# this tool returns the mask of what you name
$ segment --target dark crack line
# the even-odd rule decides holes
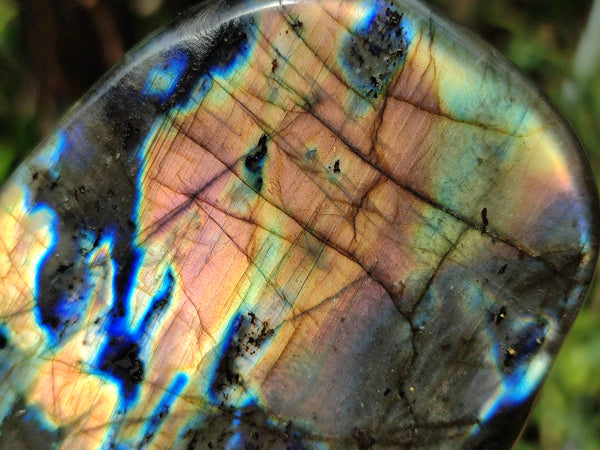
[[[354,256],[350,257],[347,251],[343,251],[337,246],[333,246],[329,244],[329,239],[319,235],[317,239],[324,243],[358,264],[367,273],[394,299],[394,296],[390,289],[386,287],[384,283],[372,274],[372,269],[369,269]],[[242,102],[223,86],[221,86],[246,112],[253,120],[258,127],[266,134],[272,135],[271,131],[267,129],[267,125],[258,117]],[[341,218],[343,218],[347,221],[344,212],[340,210],[337,201],[333,201],[321,187],[319,183],[311,180],[323,193],[331,202],[339,212]],[[291,213],[283,211],[281,208],[263,196],[261,197],[279,211],[288,217],[292,217]],[[203,149],[204,147],[191,136],[173,122],[173,126],[182,132],[191,140]],[[250,187],[232,168],[228,166],[222,161],[216,157],[216,153],[210,152],[238,178],[243,183]],[[300,220],[294,217],[294,221],[302,228],[308,231],[307,225],[302,225]],[[292,148],[294,147],[278,135],[282,141]],[[309,232],[316,237],[317,235],[312,232]],[[329,130],[333,133],[336,134],[332,129]],[[368,163],[370,167],[375,167]],[[239,162],[240,158],[235,163]]]
[[[383,96],[382,105],[379,110],[378,116],[375,127],[375,137],[372,141],[372,145],[370,153],[376,152],[375,147],[380,126],[384,116],[387,104],[388,96]],[[274,44],[261,34],[261,36],[286,62],[293,70],[300,77],[309,84],[318,84],[315,79],[307,79],[292,63],[275,48]],[[259,126],[264,130],[265,130],[264,124],[254,114],[249,108],[244,105],[242,101],[236,98],[232,92],[227,91],[230,96],[235,99],[238,103],[247,113],[253,117]],[[370,189],[367,189],[367,191],[362,193],[361,200],[357,206],[351,197],[342,189],[342,193],[346,195],[350,202],[347,204],[355,208],[360,207],[365,196],[368,195]],[[281,132],[291,126],[295,119],[292,119],[289,123],[277,131],[277,135],[281,138],[281,141],[285,143],[293,150],[296,150],[291,144],[281,137]],[[312,108],[305,108],[303,105],[297,104],[296,105],[303,109],[305,113],[309,113],[323,125],[324,125],[323,121],[313,114]],[[298,93],[282,81],[278,79],[278,83],[287,90],[294,93],[298,98],[304,98]],[[291,153],[285,152],[290,159],[298,168],[301,171],[308,174],[313,172],[308,172],[302,167],[298,165],[294,157]],[[321,189],[321,183],[309,177],[314,184],[322,191],[329,200],[334,200],[329,196],[325,190]],[[365,160],[364,158],[360,158],[370,167],[371,167],[381,175],[384,175],[375,164]],[[385,177],[400,188],[406,190],[398,183],[394,181],[390,176]],[[341,138],[331,127],[325,127],[337,137]],[[331,96],[327,95],[327,98],[332,101],[332,105],[338,103]],[[377,209],[375,212],[381,217],[385,219],[385,216]],[[306,47],[316,56],[317,56],[309,46],[303,41]],[[322,94],[326,92],[319,86],[318,91]],[[330,71],[323,61],[321,61],[326,70]],[[345,83],[337,77],[338,81],[345,86]],[[267,50],[261,46],[259,47],[268,54]],[[251,93],[247,93],[256,99],[257,97]],[[359,125],[353,120],[352,123],[357,126]],[[426,219],[420,213],[419,215],[421,218]],[[358,192],[360,189],[356,186],[355,186]],[[418,107],[412,104],[411,105],[418,109]],[[281,108],[284,112],[288,110]],[[346,145],[348,145],[346,142],[341,141]],[[344,216],[343,211],[339,212]],[[258,98],[260,101],[264,99]],[[310,104],[310,102],[306,100],[305,101]],[[284,148],[280,144],[280,148]],[[354,214],[355,219],[356,214]]]
[[[266,198],[261,196],[261,198],[275,209],[290,219],[309,234],[317,240],[330,248],[343,257],[357,264],[367,274],[393,299],[394,297],[393,293],[386,287],[384,283],[372,274],[370,270],[353,255],[336,245],[332,244],[329,239],[310,229],[303,225],[301,220],[290,212],[283,211],[279,206]],[[167,218],[162,218],[158,221],[151,234],[146,237],[145,240],[149,239],[151,235],[157,232],[167,224],[169,220],[179,214],[187,208],[197,194],[194,193],[192,199],[187,200],[182,206],[178,207],[176,213],[169,214]],[[250,189],[252,189],[247,182],[213,152],[209,152],[230,172],[242,183]],[[205,148],[202,144],[180,127],[173,123],[174,127],[201,148]],[[196,192],[204,191],[206,185],[205,185]],[[223,172],[219,175],[223,176]]]
[[[449,115],[442,112],[437,112],[431,109],[419,105],[415,105],[406,99],[404,99],[394,95],[390,95],[389,97],[401,103],[410,105],[417,109],[426,113],[457,124],[462,125],[470,126],[475,128],[493,132],[516,139],[522,139],[530,137],[541,132],[539,129],[526,134],[519,134],[491,126],[484,123],[471,121],[464,119],[453,118]],[[523,114],[518,125],[515,126],[515,130],[520,128],[528,111],[529,106]]]
[[[268,277],[245,251],[237,244],[229,234],[222,230],[227,237],[235,244],[238,249],[258,271],[272,288],[286,306],[292,311],[296,311],[295,300],[290,301],[284,293],[282,288],[275,282],[271,273]],[[233,217],[265,231],[282,240],[290,244],[290,248],[280,257],[277,266],[271,271],[276,273],[281,265],[289,261],[288,257],[292,252],[299,240],[304,235],[301,233],[297,233],[293,241],[287,238],[275,233],[259,224],[244,218]],[[317,264],[319,259],[322,255],[326,246],[325,244],[319,253],[317,260],[312,266],[305,278],[300,289],[295,297],[301,292],[304,285]],[[205,203],[226,215],[231,216],[228,212],[207,201],[201,200]],[[215,224],[221,228],[214,218],[199,204],[198,206],[208,215]],[[283,322],[288,319],[284,319]]]
[[[250,66],[254,68],[265,77],[265,79],[274,81],[279,86],[289,93],[305,102],[307,105],[300,105],[294,100],[292,100],[296,106],[298,106],[304,110],[309,110],[313,108],[312,102],[308,97],[297,90],[290,84],[284,81],[285,79],[279,76],[276,76],[271,73],[265,73],[262,67],[260,67],[250,62]],[[302,75],[286,56],[282,54],[270,40],[259,30],[257,30],[257,34],[263,39],[277,55],[280,58],[302,79],[310,85],[310,81],[315,82],[315,80],[309,80]],[[280,108],[282,110],[288,112],[293,112],[286,109],[282,106],[267,99],[260,98],[249,92],[248,94],[259,100]],[[259,44],[256,48],[260,48],[270,59],[269,48],[263,46],[261,40],[258,40]]]
[[[310,179],[313,184],[317,187],[338,211],[341,217],[345,219],[348,224],[355,227],[355,219],[363,200],[369,193],[370,188],[361,194],[360,202],[355,202],[348,192],[336,183],[336,185],[344,196],[348,199],[347,205],[355,211],[352,215],[352,223],[350,223],[350,219],[346,216],[346,212],[339,208],[339,200],[333,198],[322,187],[321,178],[315,179],[312,171],[307,171],[297,163],[296,159],[293,153],[285,151],[285,146],[281,145],[283,142],[292,152],[296,149],[288,141],[281,136],[282,131],[291,126],[296,119],[296,117],[287,124],[275,132],[278,137],[278,146],[293,164]],[[267,125],[257,116],[246,105],[224,86],[220,85],[244,110],[264,132],[270,135],[275,131],[267,130]],[[369,210],[375,213],[387,223],[391,225],[379,209],[373,207]],[[418,214],[431,229],[435,229],[421,213]],[[392,180],[387,178],[390,181],[396,186],[402,189],[399,185]],[[373,164],[366,162],[367,165],[377,170]],[[362,190],[358,186],[354,186],[358,193]],[[376,224],[365,215],[371,224]],[[354,239],[356,240],[356,229],[354,228]],[[382,176],[381,172],[379,172],[378,179]],[[325,164],[321,168],[325,171]],[[256,97],[249,93],[250,96]]]
[[[251,266],[255,268],[265,281],[273,290],[286,306],[287,306],[292,310],[296,309],[294,305],[288,301],[280,286],[277,285],[259,266],[248,253],[246,249],[242,248],[236,241],[233,236],[228,233],[219,221],[218,221],[200,204],[197,206],[204,211],[212,222],[219,227],[219,228],[235,246],[247,259]],[[238,285],[243,280],[239,279]],[[241,300],[245,303],[245,299]]]
[[[466,217],[448,208],[436,201],[427,197],[421,193],[395,179],[393,175],[382,169],[371,164],[358,148],[355,147],[322,118],[312,112],[311,113],[320,123],[334,134],[353,153],[403,190],[411,194],[419,200],[440,211],[450,216],[474,230],[480,231],[481,227]],[[566,278],[573,279],[570,275],[563,273],[562,269],[555,266],[547,260],[533,254],[521,244],[505,237],[493,233],[488,225],[487,230],[485,234],[491,238],[522,252],[528,256],[544,265],[550,271]]]
[[[401,183],[390,174],[385,172],[367,159],[359,149],[355,147],[349,142],[336,130],[329,124],[325,123],[324,118],[319,117],[312,109],[305,111],[310,114],[337,137],[349,149],[366,163],[385,176],[397,185],[403,189],[434,208],[439,210],[453,217],[459,221],[464,223],[473,229],[480,230],[480,227],[469,219],[420,193],[408,186]],[[524,253],[543,264],[551,271],[566,278],[573,279],[570,275],[563,273],[562,269],[539,256],[534,255],[530,252],[521,244],[506,237],[501,236],[492,232],[488,229],[486,233],[493,239],[497,240]],[[322,62],[324,67],[337,78],[339,82],[345,85],[350,89],[330,67],[323,60]],[[302,43],[318,58],[318,56],[303,37],[297,34]],[[497,131],[501,134],[511,137],[519,138],[513,133]],[[516,127],[517,130],[527,114],[523,114],[520,123]],[[412,104],[404,100],[398,99],[397,100]],[[466,123],[470,125],[477,126],[476,124]],[[416,104],[411,106],[419,108]],[[447,119],[452,120],[452,119],[442,115]]]
[[[301,33],[291,26],[290,20],[294,20],[289,14],[289,12],[287,16],[281,13],[282,19],[289,24],[293,31],[299,39],[305,46],[315,57],[321,61],[325,70],[332,75],[337,79],[339,83],[347,87],[350,91],[370,105],[372,100],[365,96],[353,87],[347,85],[339,74],[332,70],[332,67],[327,64],[326,61],[321,60],[315,51],[310,46],[301,34]],[[351,34],[350,30],[345,29]],[[324,13],[328,15],[325,11]]]
[[[272,328],[276,330],[282,327],[285,323],[292,322],[297,320],[304,316],[309,316],[314,311],[320,309],[330,302],[333,301],[341,295],[346,291],[358,284],[364,284],[371,278],[366,274],[363,276],[355,279],[342,287],[334,294],[324,298],[318,303],[306,309],[301,311],[294,315],[288,317],[282,320],[276,327]],[[357,293],[361,291],[360,287],[357,292]]]
[[[450,211],[446,208],[431,201],[415,191],[402,185],[396,181],[388,174],[383,173],[383,171],[365,159],[360,151],[356,148],[355,148],[348,142],[336,131],[332,127],[325,123],[324,119],[320,118],[313,112],[309,111],[318,121],[330,131],[356,155],[358,156],[366,163],[371,167],[378,171],[380,174],[385,176],[396,185],[408,191],[414,195],[418,198],[434,207],[443,212],[468,225],[472,228],[478,229],[479,227],[469,221],[462,218]],[[326,244],[340,253],[354,261],[362,267],[365,272],[381,285],[386,291],[390,296],[393,301],[394,297],[392,294],[383,284],[383,283],[377,280],[372,276],[371,271],[366,269],[358,260],[353,257],[350,257],[347,252],[343,251],[327,242]],[[246,107],[237,99],[232,95],[232,96],[254,119],[258,126],[264,130],[266,124],[262,124],[262,122]],[[187,203],[183,205],[171,215],[172,218],[188,207],[192,199],[190,199]],[[282,211],[280,208],[269,202],[277,209],[281,212],[283,212],[286,216],[291,217],[291,215]],[[295,217],[293,221],[296,221],[299,226],[308,231],[308,229],[304,226],[300,225],[301,221],[300,223]],[[235,173],[232,167],[226,166],[230,172]],[[309,232],[315,237],[323,242],[318,236],[319,235]],[[184,132],[184,134],[195,142],[189,135],[188,133]],[[240,180],[246,184],[237,174],[235,174]],[[327,198],[332,199],[324,193]],[[222,174],[227,172],[228,171],[223,171]],[[183,131],[180,127],[179,131]],[[342,217],[345,215],[340,211],[342,213]],[[301,107],[303,105],[297,105]],[[310,47],[307,46],[311,51]],[[511,245],[514,247],[516,245]],[[542,260],[544,263],[546,262]]]
[[[317,323],[315,319],[311,315],[312,312],[325,306],[336,299],[346,291],[359,284],[361,285],[348,302],[348,308],[349,310],[356,301],[364,286],[369,280],[374,281],[368,276],[364,276],[354,280],[341,288],[334,294],[321,300],[319,303],[286,319],[276,326],[274,329],[278,329],[286,323],[295,321],[296,320],[303,316],[307,316]],[[261,385],[266,384],[268,379],[277,366],[282,357],[285,355],[287,348],[287,344],[281,352],[276,360],[267,370],[264,375]],[[299,327],[293,325],[294,331],[287,341],[289,343],[293,338]],[[323,352],[320,362],[325,358],[327,352]],[[337,324],[334,332],[337,333],[340,324]]]

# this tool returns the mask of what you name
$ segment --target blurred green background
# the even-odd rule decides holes
[[[25,155],[51,130],[65,110],[132,46],[153,30],[197,2],[188,0],[0,0],[0,181],[4,179]],[[595,173],[600,175],[600,0],[575,0],[430,0],[434,8],[470,28],[490,42],[541,85],[552,100],[571,122],[586,149]],[[528,426],[517,449],[600,449],[600,292],[594,287],[566,342],[541,394]]]

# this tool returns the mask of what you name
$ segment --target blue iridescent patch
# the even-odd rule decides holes
[[[158,99],[162,103],[169,99],[175,91],[182,76],[185,72],[188,66],[188,55],[184,52],[180,50],[176,50],[163,59],[159,65],[152,68],[144,86],[142,94]]]

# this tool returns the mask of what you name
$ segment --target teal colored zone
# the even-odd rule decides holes
[[[509,135],[523,135],[541,125],[530,111],[539,101],[531,88],[506,65],[492,60],[482,50],[459,44],[452,35],[449,40],[440,38],[436,40],[437,50],[437,57],[442,59],[445,71],[438,71],[437,77],[440,102],[443,112],[457,121],[481,126],[491,130],[496,130]],[[426,27],[425,22],[421,26]]]

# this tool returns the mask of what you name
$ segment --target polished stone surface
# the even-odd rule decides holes
[[[541,94],[491,48],[413,0],[291,1],[213,3],[182,18],[133,51],[71,111],[54,134],[21,166],[0,192],[0,417],[3,442],[65,448],[405,448],[508,447],[516,440],[534,399],[583,300],[595,267],[598,241],[596,187],[575,137]]]

